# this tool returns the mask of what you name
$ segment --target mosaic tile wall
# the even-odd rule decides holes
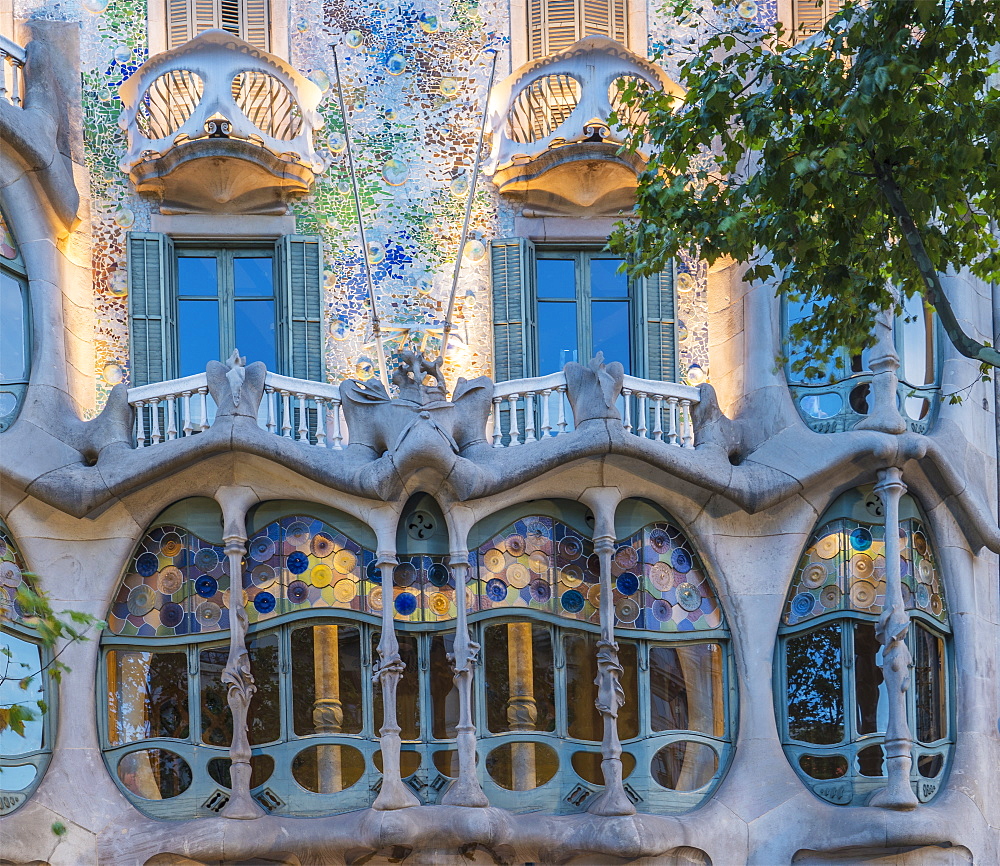
[[[496,79],[507,75],[508,0],[376,0],[364,4],[343,0],[290,0],[291,63],[325,92],[320,108],[326,124],[316,143],[328,166],[309,197],[294,205],[298,231],[324,238],[327,368],[330,380],[373,375],[374,355],[361,250],[347,170],[343,121],[335,98],[334,49],[339,60],[380,313],[389,338],[388,352],[411,343],[433,354],[438,350],[473,162],[476,137],[487,92],[492,48],[501,50]],[[125,149],[125,135],[119,124],[118,86],[147,59],[146,0],[70,0],[42,3],[23,0],[15,5],[16,16],[80,21],[87,168],[91,176],[97,407],[101,408],[111,387],[129,378],[125,232],[150,229],[151,205],[133,194],[119,163]],[[458,292],[449,373],[470,377],[491,372],[491,338],[488,240],[513,234],[513,214],[485,179],[479,181]],[[682,375],[694,385],[708,377],[705,268],[698,262],[683,262],[677,287]],[[650,50],[656,49],[676,23],[666,7],[650,4]],[[770,9],[775,0],[762,0],[754,10]]]

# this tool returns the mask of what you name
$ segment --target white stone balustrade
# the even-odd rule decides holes
[[[5,101],[16,107],[22,107],[23,91],[23,70],[26,58],[25,49],[0,34],[0,99]]]

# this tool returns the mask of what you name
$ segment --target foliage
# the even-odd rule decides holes
[[[18,589],[16,600],[26,623],[31,625],[44,649],[53,650],[59,642],[64,644],[54,656],[37,670],[32,670],[30,665],[15,660],[13,652],[6,643],[0,643],[0,684],[10,679],[16,679],[20,689],[27,695],[36,679],[46,671],[56,683],[69,668],[58,657],[69,644],[88,639],[86,633],[90,628],[102,626],[101,622],[88,614],[72,611],[58,614],[53,611],[50,601],[43,592],[33,590],[27,580]],[[46,700],[39,698],[14,702],[0,706],[0,733],[8,728],[20,736],[25,736],[25,724],[36,719],[48,711]],[[3,612],[0,608],[0,625],[3,621]],[[31,579],[33,575],[25,572],[24,577]]]
[[[714,0],[718,8],[706,42],[698,47],[669,42],[664,51],[684,55],[679,83],[687,90],[684,99],[634,83],[625,88],[626,111],[644,110],[649,119],[635,130],[628,147],[653,150],[646,170],[640,175],[634,219],[617,226],[612,247],[627,256],[635,274],[655,274],[682,250],[712,262],[727,257],[747,265],[747,280],[782,277],[777,290],[812,312],[792,329],[792,340],[812,343],[812,358],[796,360],[795,370],[818,371],[840,346],[853,355],[872,344],[875,309],[901,309],[901,298],[920,293],[935,307],[950,338],[961,352],[985,365],[1000,366],[1000,353],[963,333],[940,284],[939,274],[966,267],[985,280],[1000,281],[1000,243],[990,229],[1000,202],[1000,97],[995,46],[1000,45],[1000,5],[986,0],[870,0],[862,6],[850,3],[817,34],[794,45],[781,28],[765,37]]]

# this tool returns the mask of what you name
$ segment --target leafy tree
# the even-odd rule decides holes
[[[869,0],[863,5],[850,3],[816,35],[793,44],[782,30],[764,36],[727,10],[725,0],[711,0],[718,8],[707,41],[699,47],[668,43],[670,53],[688,53],[680,72],[685,98],[630,83],[623,91],[627,111],[643,110],[649,118],[634,131],[629,147],[639,148],[648,137],[653,154],[639,181],[635,219],[618,225],[611,246],[627,256],[636,275],[655,274],[682,250],[712,262],[724,256],[748,265],[747,280],[782,275],[778,290],[812,313],[792,327],[791,339],[813,344],[812,359],[801,357],[792,366],[815,375],[840,345],[853,355],[872,344],[875,309],[901,309],[901,299],[920,292],[935,309],[957,350],[987,366],[1000,366],[1000,352],[963,332],[942,287],[939,274],[966,268],[985,280],[1000,281],[1000,243],[991,230],[1000,200],[1000,93],[995,76],[1000,38],[1000,5],[990,0]],[[693,0],[677,0],[677,13],[697,14]]]

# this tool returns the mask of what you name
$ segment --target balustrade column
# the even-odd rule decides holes
[[[342,731],[343,719],[343,708],[340,695],[339,658],[339,629],[337,625],[315,625],[313,630],[314,640],[313,652],[314,662],[315,700],[313,706],[313,721],[317,734],[338,734]],[[342,771],[342,751],[340,746],[335,744],[317,745],[317,780],[320,793],[332,793],[343,789]]]
[[[394,572],[397,562],[396,554],[386,551],[379,551],[377,563],[381,576],[382,594],[382,623],[380,640],[377,649],[379,660],[373,675],[373,681],[381,684],[383,700],[383,724],[379,733],[383,770],[383,779],[379,793],[371,807],[376,810],[390,811],[419,805],[419,801],[411,789],[402,782],[400,769],[401,731],[397,718],[397,691],[399,681],[405,669],[405,664],[400,655],[393,616],[394,602]]]
[[[906,489],[899,467],[891,467],[880,471],[875,490],[882,500],[885,518],[885,600],[882,613],[876,628],[876,634],[883,648],[882,672],[888,700],[888,716],[885,739],[887,786],[874,794],[869,805],[898,810],[912,810],[919,804],[910,783],[912,737],[908,726],[906,692],[910,685],[911,654],[906,643],[910,620],[903,601],[900,560],[899,501]]]
[[[471,807],[484,807],[490,805],[481,788],[476,772],[476,730],[472,712],[472,693],[473,671],[478,659],[480,646],[472,640],[467,621],[467,596],[466,587],[469,569],[468,551],[455,551],[448,557],[455,588],[457,616],[455,640],[450,657],[453,663],[454,680],[459,696],[459,717],[456,729],[456,749],[458,754],[459,774],[442,798],[442,804]]]

